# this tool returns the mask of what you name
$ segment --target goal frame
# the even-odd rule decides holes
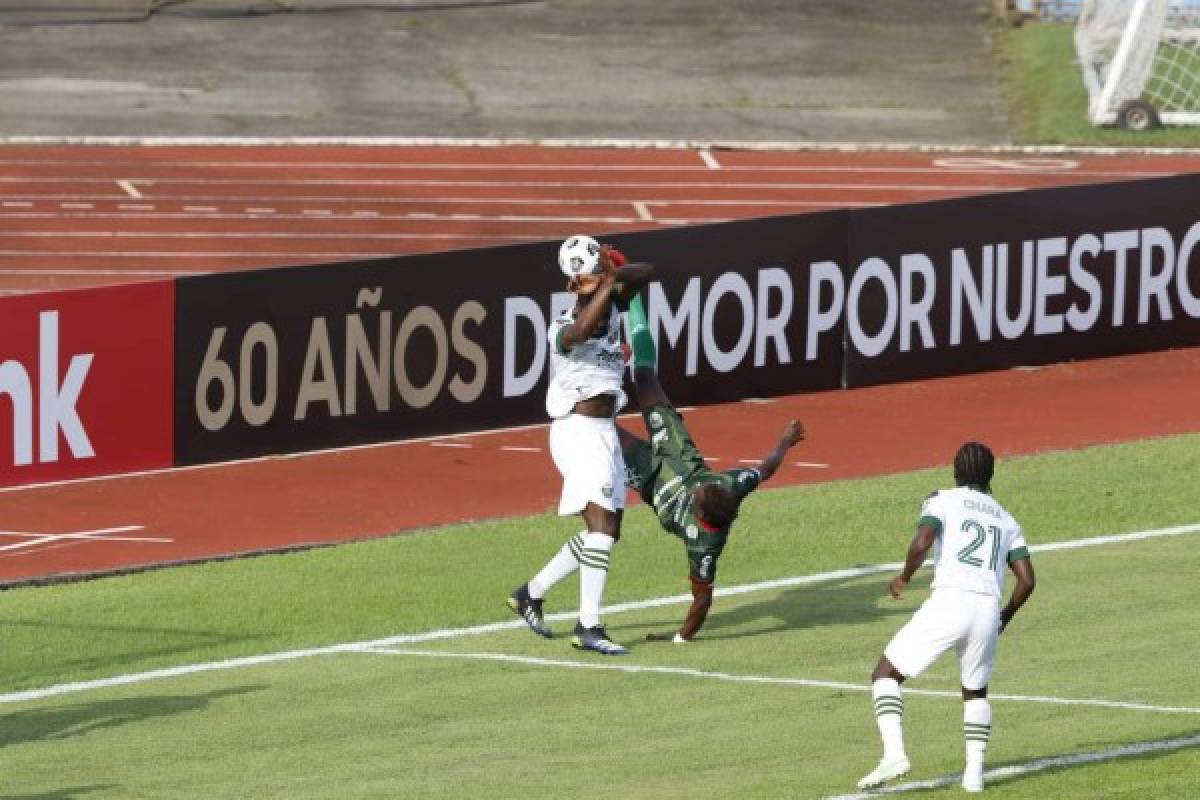
[[[1118,121],[1121,103],[1137,100],[1141,98],[1117,97],[1119,86],[1134,49],[1138,44],[1152,0],[1133,0],[1133,4],[1105,80],[1101,78],[1099,66],[1089,62],[1076,36],[1076,48],[1089,98],[1088,119],[1094,126],[1111,125]],[[1200,125],[1200,110],[1194,111],[1159,111],[1157,115],[1163,125]]]

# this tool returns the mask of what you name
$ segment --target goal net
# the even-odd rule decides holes
[[[1096,125],[1118,124],[1134,131],[1162,125],[1200,125],[1200,0],[1084,0],[1075,30],[1075,44],[1089,98],[1089,120]]]

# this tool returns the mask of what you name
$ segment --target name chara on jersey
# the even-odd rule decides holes
[[[1003,590],[1008,564],[1027,556],[1028,552],[1021,526],[993,497],[969,485],[955,488],[936,492],[929,496],[922,507],[919,524],[932,526],[939,534],[935,544],[933,589],[950,588],[999,597]],[[986,524],[979,519],[986,516]]]

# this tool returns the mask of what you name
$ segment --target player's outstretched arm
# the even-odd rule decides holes
[[[692,580],[692,587],[693,600],[683,623],[676,633],[652,633],[647,635],[647,641],[672,641],[676,643],[681,643],[691,640],[704,624],[712,604],[713,584]]]
[[[763,482],[773,476],[780,466],[790,449],[805,438],[806,432],[803,424],[796,420],[792,420],[785,427],[773,451],[762,460],[758,467]]]
[[[1016,583],[1008,603],[1001,612],[1000,632],[1004,631],[1007,625],[1032,594],[1036,586],[1036,579],[1030,558],[1023,558],[1009,564],[1016,578]]]

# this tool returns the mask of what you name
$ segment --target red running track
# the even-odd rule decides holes
[[[924,200],[1033,187],[1145,177],[1195,170],[1200,158],[972,156],[963,154],[774,152],[496,148],[266,147],[7,147],[0,147],[0,293],[133,281],[188,273],[325,261],[550,238],[582,230],[601,233],[760,215]],[[0,490],[0,583],[362,538],[450,522],[538,512],[554,505],[559,481],[545,449],[544,427],[45,486]],[[688,421],[702,450],[720,466],[760,457],[788,416],[804,419],[811,436],[775,480],[777,486],[946,464],[962,439],[979,438],[1010,455],[1200,430],[1200,350],[1193,349],[898,385],[779,398],[768,404],[731,404],[694,410]]]
[[[1200,157],[974,155],[958,153],[870,153],[503,147],[262,146],[7,146],[0,146],[0,294],[135,281],[214,271],[325,262],[558,238],[574,232],[610,233],[765,215],[872,206],[1029,188],[1161,176],[1200,169]]]
[[[539,425],[526,430],[477,434],[41,487],[0,490],[5,528],[26,534],[0,546],[0,584],[47,575],[113,570],[136,565],[209,558],[232,553],[359,539],[452,522],[537,513],[554,507],[560,482],[546,450],[546,428]],[[974,438],[990,443],[1001,457],[1200,430],[1200,348],[869,388],[783,397],[766,404],[733,403],[689,410],[689,426],[700,448],[720,469],[763,456],[787,418],[801,418],[811,433],[770,485],[779,486],[893,472],[948,463],[960,442]],[[137,529],[87,538],[53,538],[58,534],[125,528]],[[635,431],[641,430],[640,418],[623,420]],[[575,523],[563,522],[565,536]],[[114,535],[140,540],[116,541]]]

